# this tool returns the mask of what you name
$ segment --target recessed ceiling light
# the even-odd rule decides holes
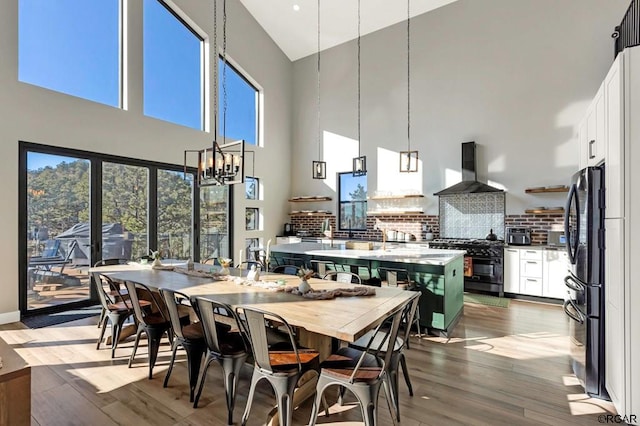
[[[294,4],[293,6],[293,10],[297,12],[298,11],[300,10],[300,6],[298,4]]]

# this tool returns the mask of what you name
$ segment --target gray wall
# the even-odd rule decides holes
[[[3,271],[0,283],[0,323],[17,320],[18,300],[18,215],[25,213],[18,211],[18,140],[177,164],[182,164],[184,149],[198,149],[211,144],[212,134],[145,117],[142,113],[142,1],[128,1],[129,61],[128,75],[129,110],[113,108],[27,84],[18,82],[18,27],[18,0],[0,1],[0,158],[1,163],[0,208],[0,257],[3,261]],[[259,203],[264,211],[264,231],[249,234],[244,231],[244,188],[236,187],[236,247],[243,247],[245,237],[270,237],[279,232],[288,207],[284,201],[289,196],[292,71],[292,64],[237,0],[229,2],[228,54],[262,88],[265,113],[262,125],[264,147],[256,147],[255,175],[262,179],[268,199]],[[212,1],[175,0],[176,5],[208,35],[213,32],[213,5]],[[219,0],[219,18],[221,23],[222,8]],[[215,54],[210,51],[210,59],[215,60]]]
[[[507,189],[507,214],[519,214],[529,207],[564,205],[564,195],[539,196],[524,194],[524,188],[567,183],[578,164],[576,128],[613,60],[612,30],[621,20],[629,0],[461,0],[411,20],[411,108],[412,148],[420,151],[421,165],[419,173],[412,176],[398,173],[397,151],[407,149],[406,22],[363,37],[361,41],[361,144],[368,161],[370,195],[376,190],[420,189],[426,196],[424,206],[430,214],[437,214],[437,199],[433,193],[460,180],[461,142],[475,140],[478,144],[478,168],[481,181],[489,181]],[[331,195],[335,189],[335,171],[350,171],[355,144],[348,141],[357,139],[356,42],[350,42],[321,53],[321,125],[325,147],[334,151],[325,155],[331,177],[325,182],[311,180],[310,162],[318,156],[316,137],[316,58],[313,54],[294,63],[294,153],[293,195],[315,193]]]

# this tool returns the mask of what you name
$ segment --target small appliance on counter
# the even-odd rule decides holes
[[[284,226],[284,236],[295,236],[295,232],[294,229],[293,224],[289,223],[285,223]]]
[[[562,247],[566,246],[566,240],[564,231],[549,230],[547,233],[547,244],[550,246]]]
[[[506,243],[510,245],[531,245],[531,229],[524,227],[508,227],[506,235],[507,237]]]

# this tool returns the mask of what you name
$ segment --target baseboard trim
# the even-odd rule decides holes
[[[15,322],[19,322],[21,317],[20,316],[20,311],[14,311],[12,312],[0,313],[0,325]]]

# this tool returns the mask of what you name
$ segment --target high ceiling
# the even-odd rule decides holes
[[[317,0],[240,0],[245,7],[292,61],[296,60],[317,52]],[[353,39],[357,38],[357,0],[322,0],[320,7],[320,29],[321,51]],[[407,16],[407,2],[402,0],[361,0],[361,36],[405,20]],[[411,17],[416,16],[456,1],[457,0],[411,0]]]

